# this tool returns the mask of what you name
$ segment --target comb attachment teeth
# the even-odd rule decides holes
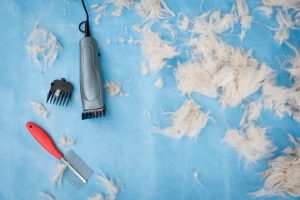
[[[64,156],[65,161],[69,164],[65,171],[64,172],[64,177],[73,185],[75,189],[80,189],[88,180],[94,173],[92,169],[83,161],[71,150],[66,154]],[[75,169],[75,173],[74,171]]]
[[[82,114],[82,120],[96,118],[100,118],[105,116],[105,107],[103,107],[99,109],[84,110]]]
[[[73,88],[71,83],[66,81],[63,77],[61,80],[55,80],[51,83],[51,87],[49,92],[48,93],[46,102],[49,103],[47,102],[57,105],[62,105],[62,106],[66,105],[67,106],[71,97],[72,91]]]

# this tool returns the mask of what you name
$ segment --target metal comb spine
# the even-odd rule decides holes
[[[74,151],[70,150],[65,156],[64,154],[64,160],[61,161],[68,165],[65,175],[66,179],[77,189],[78,189],[85,183],[86,183],[90,176],[92,176],[94,172],[93,171],[86,163],[82,161],[82,160]],[[65,159],[65,163],[64,161]]]

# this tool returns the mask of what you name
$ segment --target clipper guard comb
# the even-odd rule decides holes
[[[66,81],[63,77],[61,80],[55,80],[51,83],[51,87],[49,92],[48,93],[46,103],[52,103],[60,106],[60,105],[64,106],[65,102],[67,107],[68,104],[72,93],[73,87],[71,83]]]

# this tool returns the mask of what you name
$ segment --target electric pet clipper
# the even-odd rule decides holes
[[[99,60],[98,56],[99,56],[97,44],[96,40],[90,35],[89,22],[89,18],[87,10],[83,0],[81,0],[86,14],[86,21],[81,22],[79,25],[79,30],[84,33],[85,33],[85,37],[80,41],[80,86],[82,105],[83,107],[82,120],[87,119],[101,117],[105,116],[105,107],[103,97],[103,88],[101,79],[101,75],[99,69]],[[86,28],[83,30],[81,26],[84,24]]]

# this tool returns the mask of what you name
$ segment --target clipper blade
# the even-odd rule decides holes
[[[51,83],[51,87],[49,93],[48,92],[46,103],[52,103],[60,106],[60,105],[64,106],[64,104],[67,106],[71,97],[72,91],[73,88],[71,83],[66,81],[63,77],[61,80],[55,80]]]
[[[75,189],[80,189],[88,180],[94,173],[92,169],[83,161],[82,161],[76,153],[71,150],[66,154],[65,153],[63,160],[62,160],[67,166],[64,172],[64,178],[65,178],[73,185]]]
[[[82,113],[82,120],[96,118],[100,118],[105,116],[105,107],[103,107],[99,109],[84,110]]]

